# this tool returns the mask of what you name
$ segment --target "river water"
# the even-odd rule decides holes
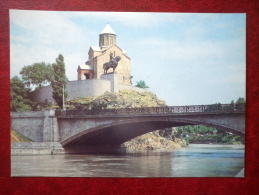
[[[82,155],[74,155],[70,154],[58,155],[45,155],[23,156],[11,156],[11,175],[21,177],[40,176],[47,177],[234,177],[240,170],[244,168],[244,146],[236,145],[220,145],[198,144],[190,144],[187,148],[183,148],[172,151],[153,151],[134,153],[127,153],[123,152],[119,153]]]

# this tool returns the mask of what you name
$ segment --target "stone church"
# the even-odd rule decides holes
[[[117,56],[121,57],[115,70],[118,78],[118,82],[122,84],[131,85],[131,67],[130,63],[131,59],[127,55],[125,51],[119,47],[116,43],[116,34],[108,23],[101,32],[99,36],[99,46],[91,46],[88,53],[88,60],[83,65],[79,65],[77,70],[78,74],[78,80],[97,79],[101,79],[101,77],[104,73],[103,65],[108,62],[109,62],[111,58],[115,58]],[[110,68],[106,73],[112,73],[114,69]]]
[[[67,100],[74,99],[80,97],[87,97],[98,96],[103,94],[107,92],[117,93],[122,90],[133,90],[143,92],[147,90],[142,88],[132,86],[131,78],[132,80],[131,71],[131,59],[127,55],[125,51],[119,47],[116,43],[116,34],[108,23],[101,32],[99,36],[99,46],[91,46],[88,53],[88,59],[83,65],[79,65],[77,71],[77,81],[68,81],[66,87],[68,94]],[[30,100],[37,102],[54,102],[52,95],[52,87],[53,86],[49,85],[44,87],[36,89],[35,91],[30,92]],[[113,75],[113,68],[108,69],[107,72],[104,72],[104,64],[117,61],[117,66]]]

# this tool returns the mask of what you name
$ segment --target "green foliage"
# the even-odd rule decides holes
[[[208,140],[215,141],[216,139],[217,143],[230,144],[243,144],[244,142],[244,138],[240,136],[232,134],[230,135],[213,135],[193,136],[185,138],[186,142],[188,140],[190,140],[190,142],[193,140]]]
[[[145,83],[145,81],[141,80],[139,81],[137,81],[137,83],[136,87],[142,88],[147,89],[145,88],[149,88]]]
[[[234,104],[246,103],[245,98],[239,97],[236,101],[235,103],[233,99],[231,102],[231,104],[232,104],[236,103]]]
[[[53,72],[52,66],[49,64],[45,64],[45,62],[40,62],[42,63],[35,63],[32,65],[24,66],[20,72],[21,75],[23,80],[26,84],[28,87],[32,85],[35,85],[40,88],[45,85],[51,82],[52,78]]]
[[[194,126],[187,125],[189,126],[185,126],[177,127],[176,129],[177,133],[176,131],[175,137],[180,138],[184,138],[187,143],[191,142],[191,140],[206,140],[217,141],[217,143],[232,144],[243,144],[245,141],[243,137],[234,134],[230,134],[227,132],[219,130],[217,130],[214,128],[201,125],[192,125]]]
[[[11,79],[11,111],[15,112],[22,111],[31,111],[32,109],[32,103],[28,98],[29,89],[26,88],[24,83],[23,82],[19,77],[16,76]]]
[[[245,103],[245,99],[240,97],[239,97],[236,102],[236,104],[243,103]]]
[[[55,63],[52,65],[54,74],[53,79],[51,82],[52,87],[53,91],[52,96],[56,102],[59,107],[62,108],[63,104],[63,85],[64,87],[64,97],[65,99],[68,95],[67,91],[65,90],[66,88],[67,79],[65,73],[65,67],[64,58],[62,54],[59,54],[58,58],[56,58],[56,63]]]
[[[190,137],[187,137],[184,139],[188,145],[190,142]]]
[[[179,137],[187,135],[198,134],[204,135],[205,134],[212,134],[216,131],[215,129],[211,127],[207,127],[202,125],[196,125],[190,126],[192,125],[189,125],[185,126],[177,127],[177,130],[176,137]]]

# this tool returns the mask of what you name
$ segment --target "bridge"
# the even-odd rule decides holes
[[[68,150],[76,148],[86,148],[91,146],[95,147],[100,146],[117,146],[137,136],[153,131],[171,127],[175,127],[189,125],[203,125],[213,127],[219,130],[230,132],[243,136],[245,135],[245,104],[217,104],[213,105],[176,106],[162,107],[134,108],[103,109],[81,110],[64,110],[60,111],[48,110],[44,112],[35,112],[11,113],[12,119],[12,128],[16,130],[25,136],[37,142],[60,142],[64,148]]]

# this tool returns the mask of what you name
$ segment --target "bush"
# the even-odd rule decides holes
[[[190,142],[190,137],[187,137],[184,139],[188,145]]]

